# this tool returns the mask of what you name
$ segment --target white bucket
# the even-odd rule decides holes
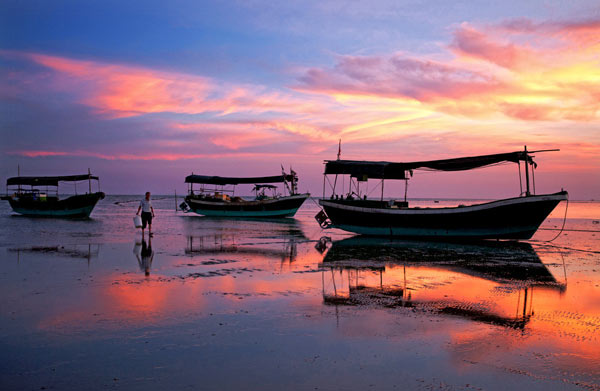
[[[142,228],[142,221],[141,216],[137,215],[134,218],[133,216],[133,220],[135,227],[136,228]]]

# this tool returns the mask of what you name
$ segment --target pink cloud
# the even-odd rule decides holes
[[[22,155],[20,156],[33,157],[38,157],[59,156],[65,156],[69,153],[65,152],[50,151],[34,150],[30,150],[26,151],[22,151],[11,153],[9,154]]]
[[[211,113],[217,115],[237,113],[259,114],[269,112],[304,113],[314,113],[319,111],[319,105],[314,102],[297,98],[288,93],[270,90],[258,85],[239,85],[221,82],[205,77],[176,72],[161,71],[137,66],[80,60],[34,53],[0,51],[0,55],[5,57],[23,59],[43,66],[55,72],[44,76],[50,88],[72,94],[77,102],[93,107],[101,114],[114,118],[164,112],[188,114]],[[21,75],[22,83],[28,83],[33,75]],[[16,73],[11,78],[18,79],[20,74]]]
[[[324,93],[341,93],[350,94],[408,98],[424,101],[429,101],[441,96],[457,99],[473,94],[496,89],[499,84],[492,76],[487,76],[476,71],[434,61],[411,58],[401,54],[391,56],[369,57],[342,56],[333,70],[317,69],[310,69],[300,80],[304,83],[297,88],[301,90],[316,91]]]
[[[515,19],[499,24],[493,28],[501,33],[514,34],[525,34],[540,35],[547,38],[561,39],[568,42],[586,45],[597,45],[600,32],[600,20],[591,20],[557,22],[545,22],[537,23],[527,19]]]
[[[300,120],[295,121],[280,119],[270,120],[223,121],[217,122],[191,123],[175,123],[171,125],[174,129],[207,138],[215,145],[235,150],[245,147],[260,145],[265,145],[288,140],[301,140],[303,144],[324,141],[334,142],[337,138],[337,133],[326,128],[313,125]]]
[[[60,79],[61,83],[67,83],[65,88],[76,89],[78,85],[85,85],[86,87],[82,102],[112,116],[119,117],[143,113],[158,112],[192,113],[204,111],[203,104],[212,87],[211,83],[208,79],[198,76],[151,70],[145,68],[88,61],[77,60],[31,53],[24,55],[31,60],[55,71],[65,77]]]
[[[334,68],[311,68],[301,78],[298,90],[333,96],[343,95],[379,97],[420,102],[423,107],[434,112],[476,118],[493,117],[501,113],[507,117],[527,121],[567,120],[576,121],[595,121],[600,111],[600,71],[597,54],[600,50],[600,22],[537,23],[527,20],[518,20],[478,28],[465,23],[456,28],[453,40],[448,46],[447,60],[433,60],[401,53],[373,56],[340,56]]]
[[[456,53],[482,59],[486,61],[509,69],[527,66],[535,66],[538,62],[538,57],[536,52],[526,47],[510,42],[500,42],[496,39],[463,23],[454,33],[454,40],[449,47]]]
[[[259,153],[244,152],[216,153],[180,153],[176,152],[170,153],[159,153],[153,152],[140,154],[114,153],[100,153],[92,151],[81,150],[71,151],[58,151],[22,150],[8,153],[9,155],[13,155],[29,157],[46,157],[50,156],[81,157],[88,157],[97,158],[105,160],[130,160],[151,161],[155,160],[172,161],[191,159],[207,159],[241,157],[282,156],[289,156],[289,154],[283,153],[272,153],[266,154],[261,152]]]

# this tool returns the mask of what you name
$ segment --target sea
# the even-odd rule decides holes
[[[365,238],[334,229],[321,229],[313,217],[319,209],[315,199],[308,199],[294,218],[270,220],[244,220],[209,218],[175,210],[181,200],[171,196],[154,196],[153,238],[134,227],[133,220],[141,196],[108,196],[99,203],[88,220],[70,220],[14,216],[7,202],[0,203],[0,390],[438,390],[600,390],[600,202],[562,202],[530,241],[453,243]],[[473,203],[477,200],[409,200],[413,206],[448,206]]]

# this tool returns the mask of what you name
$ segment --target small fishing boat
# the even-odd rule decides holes
[[[98,191],[92,193],[92,180],[97,181],[99,187],[99,178],[89,174],[64,176],[21,176],[8,178],[6,183],[7,189],[7,195],[0,198],[8,201],[14,212],[27,216],[40,217],[88,218],[98,201],[105,197],[105,193]],[[79,182],[88,181],[88,192],[84,194],[77,194],[63,199],[59,199],[59,182]]]
[[[246,218],[272,218],[293,217],[297,211],[310,194],[306,193],[300,194],[296,191],[298,178],[295,172],[289,173],[276,176],[260,177],[227,177],[196,175],[192,174],[185,178],[185,182],[189,184],[188,193],[180,207],[184,211],[190,211],[204,216]],[[235,195],[235,187],[242,184],[250,184],[254,185],[255,196],[250,200]],[[284,194],[279,194],[277,186],[271,185],[275,183],[284,183]],[[194,189],[194,184],[200,184],[199,188]]]
[[[530,239],[545,219],[561,201],[568,200],[568,193],[563,190],[556,193],[539,195],[535,194],[534,170],[537,165],[533,160],[532,153],[551,151],[527,151],[526,146],[524,151],[440,160],[398,163],[381,161],[332,160],[325,162],[323,197],[319,202],[323,208],[315,217],[322,227],[333,227],[364,235],[420,238],[485,239]],[[406,185],[415,170],[440,171],[462,171],[500,164],[508,162],[518,163],[521,188],[521,194],[517,197],[470,205],[459,205],[455,207],[409,207],[405,191],[404,200],[384,200],[383,195],[384,183],[385,179],[404,180]],[[381,190],[381,199],[373,200],[361,195],[360,183],[371,179],[380,180]],[[336,193],[339,175],[348,175],[350,184],[347,195]],[[325,199],[325,188],[328,175],[335,175],[333,182],[329,181],[332,191],[331,197]],[[523,162],[526,180],[526,190],[523,191],[521,176],[521,162]],[[530,170],[532,178],[530,182]]]

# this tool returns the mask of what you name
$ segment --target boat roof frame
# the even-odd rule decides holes
[[[88,174],[82,174],[80,175],[58,176],[24,176],[12,177],[7,179],[6,186],[17,186],[21,185],[38,186],[53,186],[58,187],[60,182],[74,182],[94,180],[99,181],[99,177]]]
[[[536,165],[532,158],[531,153],[551,151],[558,151],[557,149],[533,151],[529,151],[525,150],[505,153],[446,159],[425,161],[405,162],[371,161],[345,160],[324,160],[325,167],[324,175],[349,175],[352,177],[362,179],[366,178],[371,179],[390,179],[407,180],[406,173],[415,170],[450,171],[464,171],[491,166],[508,162],[519,163],[523,161],[531,164]]]

